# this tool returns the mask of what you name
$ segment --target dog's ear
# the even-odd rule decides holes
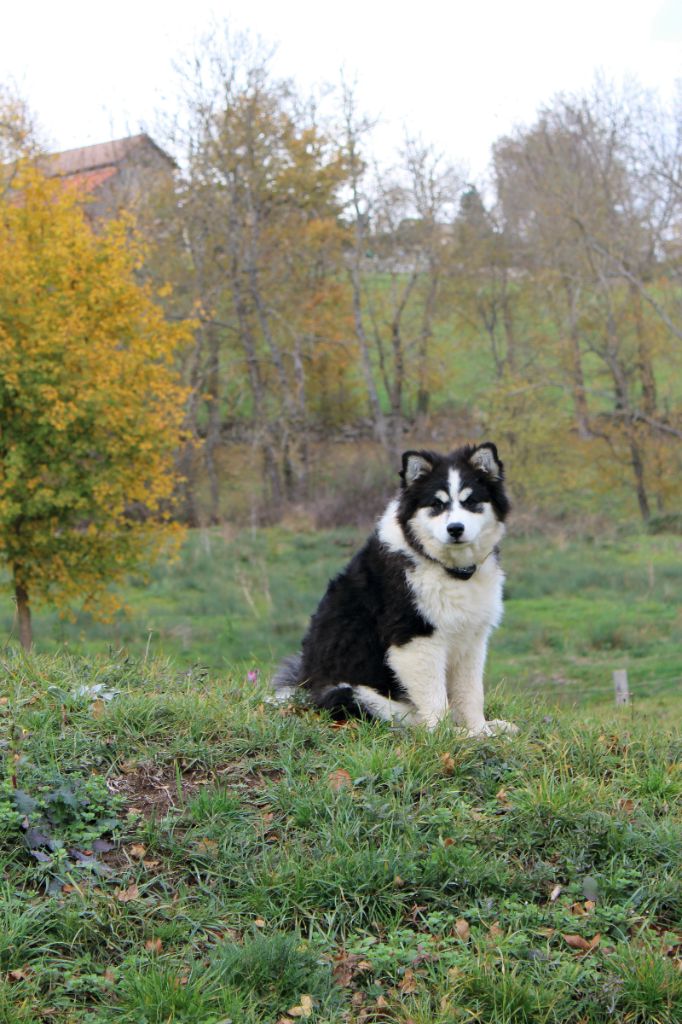
[[[478,471],[482,472],[492,480],[498,480],[502,478],[503,472],[503,465],[499,458],[495,444],[490,442],[486,442],[477,446],[469,458],[469,462],[472,467]]]
[[[432,471],[434,464],[432,459],[428,452],[420,451],[408,451],[402,454],[402,469],[400,473],[404,486],[409,487],[418,479]]]

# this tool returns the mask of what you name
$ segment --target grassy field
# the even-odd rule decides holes
[[[30,657],[6,649],[2,659],[0,810],[0,1024],[296,1024],[457,1024],[677,1024],[682,1017],[681,740],[653,697],[642,700],[635,715],[593,705],[587,716],[568,710],[549,715],[529,701],[493,692],[487,712],[519,722],[520,736],[474,742],[445,724],[433,733],[362,723],[336,729],[325,717],[300,708],[269,705],[262,684],[141,658]]]
[[[432,733],[363,722],[339,728],[312,710],[268,704],[266,679],[272,660],[294,649],[328,577],[342,566],[359,539],[352,531],[303,534],[274,529],[228,536],[218,531],[191,534],[177,562],[158,564],[149,582],[132,581],[125,593],[131,614],[106,627],[36,615],[37,653],[27,658],[8,640],[0,659],[0,1024],[296,1024],[614,1024],[677,1024],[682,1018],[682,773],[680,769],[682,540],[634,535],[610,541],[510,539],[504,550],[509,586],[505,621],[492,644],[487,713],[519,722],[520,736],[475,742],[447,724]],[[635,698],[633,706],[615,711],[610,672],[627,666]]]
[[[612,539],[584,540],[511,537],[505,542],[503,560],[508,578],[505,620],[492,640],[488,676],[493,684],[502,683],[509,692],[531,692],[541,701],[565,706],[612,697],[611,671],[627,667],[635,700],[654,695],[665,699],[682,690],[682,537],[634,534]],[[82,616],[70,623],[47,611],[34,616],[37,651],[48,653],[64,650],[94,654],[123,649],[134,656],[172,656],[179,669],[199,668],[241,674],[252,668],[266,673],[276,659],[297,649],[307,622],[330,576],[341,568],[363,537],[353,530],[302,532],[275,528],[227,535],[218,530],[192,532],[177,562],[159,562],[149,581],[132,581],[123,594],[130,612],[106,627]],[[7,599],[0,627],[7,637],[12,631],[12,605]]]

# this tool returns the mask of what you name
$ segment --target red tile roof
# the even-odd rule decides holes
[[[114,166],[97,168],[90,171],[78,172],[68,175],[69,184],[74,186],[81,191],[88,192],[92,192],[114,175],[118,173],[118,169]]]
[[[107,167],[114,168],[136,148],[142,144],[150,145],[172,164],[175,162],[145,133],[137,135],[65,151],[48,155],[47,160],[49,175],[60,176],[68,176]]]

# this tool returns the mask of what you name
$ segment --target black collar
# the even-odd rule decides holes
[[[451,576],[457,579],[464,580],[468,580],[475,574],[477,567],[475,564],[461,568],[449,568],[444,566],[446,572]]]

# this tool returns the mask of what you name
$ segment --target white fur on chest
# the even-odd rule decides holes
[[[447,575],[441,566],[420,560],[414,567],[407,570],[406,575],[418,610],[435,628],[439,634],[443,634],[449,639],[456,639],[463,634],[486,632],[500,623],[503,609],[502,594],[504,575],[498,564],[492,561],[479,567],[470,580],[458,580]]]
[[[474,575],[468,580],[459,580],[449,575],[441,565],[421,557],[408,545],[397,519],[398,501],[393,501],[388,506],[378,524],[378,537],[389,549],[407,556],[412,564],[406,571],[406,577],[412,591],[417,609],[446,641],[456,640],[464,633],[487,633],[501,622],[503,607],[502,596],[504,575],[491,549],[473,552],[473,557],[482,559]]]

